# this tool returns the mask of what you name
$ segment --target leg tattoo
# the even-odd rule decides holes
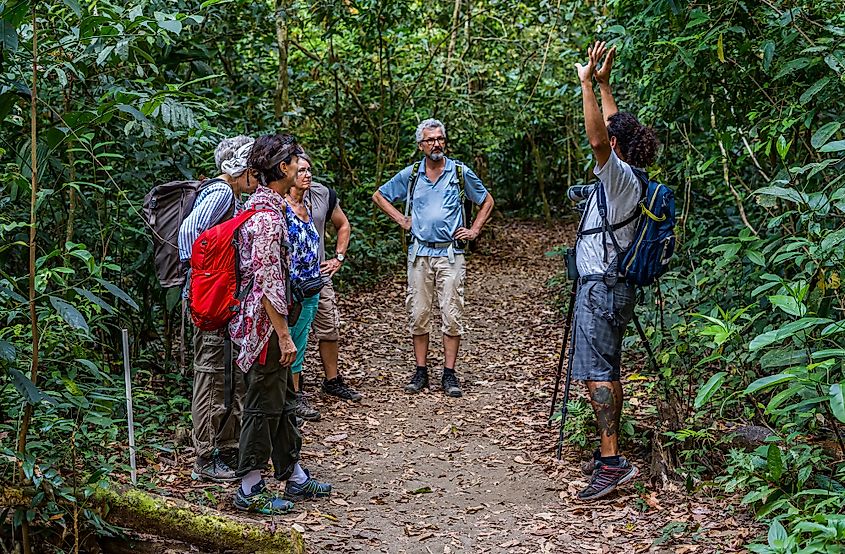
[[[600,386],[591,391],[591,398],[596,417],[599,433],[610,437],[616,435],[618,431],[619,421],[617,410],[618,401],[611,387],[605,386]]]

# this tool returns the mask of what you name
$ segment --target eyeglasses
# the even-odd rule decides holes
[[[307,174],[311,175],[313,174],[311,169],[309,168],[300,168],[296,171],[298,175],[303,175]]]
[[[445,145],[447,140],[446,137],[433,137],[435,138],[430,138],[419,141],[421,142],[419,143],[423,143],[430,147],[439,142],[440,144]]]

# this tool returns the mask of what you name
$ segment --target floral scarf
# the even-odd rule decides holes
[[[269,317],[262,303],[262,298],[267,297],[273,307],[283,316],[288,316],[288,307],[286,289],[286,279],[290,266],[290,256],[287,248],[282,249],[282,245],[288,243],[288,234],[285,219],[285,203],[283,197],[267,187],[259,185],[245,204],[245,209],[270,210],[253,216],[238,229],[241,284],[252,283],[252,287],[242,302],[239,314],[231,321],[229,329],[233,341],[241,347],[236,363],[243,372],[248,372],[265,348],[274,330]]]

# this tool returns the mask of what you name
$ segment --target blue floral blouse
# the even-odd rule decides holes
[[[310,214],[307,222],[302,222],[290,206],[286,204],[286,218],[288,226],[288,239],[291,245],[291,260],[290,273],[292,281],[301,282],[307,279],[320,276],[319,249],[319,236]]]

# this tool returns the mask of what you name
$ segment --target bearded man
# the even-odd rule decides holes
[[[443,123],[435,119],[426,119],[418,125],[415,136],[418,147],[425,157],[420,161],[403,169],[374,193],[373,200],[379,208],[406,231],[410,232],[407,269],[408,283],[406,302],[416,364],[415,373],[404,389],[409,393],[417,393],[429,384],[427,360],[433,300],[436,293],[440,309],[445,357],[441,383],[443,392],[452,398],[462,395],[455,368],[463,327],[465,272],[464,250],[466,242],[478,237],[494,206],[494,200],[475,173],[462,163],[445,157],[446,131]],[[479,206],[478,214],[471,225],[463,207],[466,199]],[[405,214],[392,205],[398,200],[405,201]]]

